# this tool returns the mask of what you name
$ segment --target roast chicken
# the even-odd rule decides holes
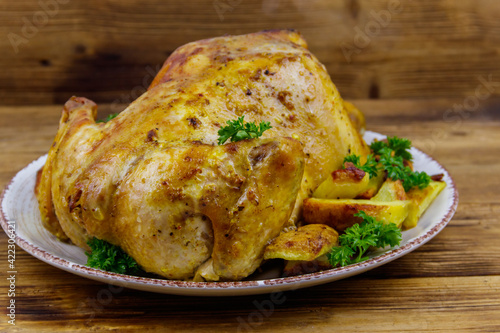
[[[340,167],[345,156],[351,153],[365,154],[367,149],[356,122],[351,119],[337,90],[324,67],[308,50],[306,42],[297,31],[277,30],[238,36],[228,36],[198,41],[180,47],[168,58],[147,91],[113,119],[105,123],[96,123],[97,105],[83,97],[73,97],[64,105],[58,131],[38,180],[36,191],[43,224],[51,232],[62,240],[68,240],[87,250],[87,240],[95,237],[121,247],[146,271],[171,279],[217,281],[240,280],[253,273],[262,264],[265,247],[283,231],[291,229],[300,218],[303,199],[309,196],[330,172]],[[240,116],[249,122],[269,121],[272,127],[259,138],[217,145],[218,132],[227,122]]]

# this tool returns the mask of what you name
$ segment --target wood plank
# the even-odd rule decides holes
[[[70,283],[58,285],[58,293],[51,290],[49,280],[40,278],[37,286],[27,286],[19,303],[19,316],[17,330],[25,332],[52,332],[115,329],[121,332],[145,331],[208,332],[262,331],[267,332],[285,331],[290,332],[301,332],[305,329],[313,329],[318,332],[331,332],[332,328],[340,332],[364,331],[379,332],[448,332],[454,330],[473,332],[494,332],[500,330],[500,303],[497,298],[500,293],[500,276],[488,277],[463,277],[421,278],[382,280],[353,278],[317,287],[287,292],[276,296],[279,301],[272,304],[270,295],[265,295],[228,298],[200,298],[173,296],[140,292],[126,289],[116,293],[109,299],[99,302],[98,297],[109,287],[84,284],[79,288]]]
[[[390,98],[452,96],[473,94],[478,84],[478,77],[492,76],[495,81],[500,77],[498,43],[500,39],[500,2],[465,0],[458,2],[443,0],[399,1],[400,7],[390,13],[390,0],[317,0],[313,1],[285,0],[268,1],[214,0],[168,1],[152,0],[145,4],[136,0],[83,1],[73,0],[47,10],[39,4],[57,0],[19,0],[14,3],[0,4],[0,31],[6,38],[0,39],[0,47],[4,50],[0,65],[0,103],[5,104],[19,104],[62,103],[73,94],[82,95],[100,102],[127,101],[134,90],[139,91],[174,49],[187,42],[227,34],[240,34],[275,28],[292,27],[301,31],[309,42],[310,48],[326,66],[345,98]],[[354,50],[353,56],[346,56],[346,49]],[[18,44],[14,47],[9,39],[17,38]],[[500,92],[497,85],[493,93],[498,96]]]

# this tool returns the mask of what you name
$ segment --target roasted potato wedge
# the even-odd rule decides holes
[[[354,198],[359,199],[370,199],[377,194],[383,183],[386,176],[385,172],[379,172],[377,176],[375,177],[370,178],[370,179],[366,188],[365,191],[359,194]]]
[[[446,183],[443,181],[431,181],[427,187],[423,189],[415,188],[409,190],[406,194],[410,202],[409,207],[408,217],[404,220],[403,225],[403,229],[409,229],[414,227],[417,225],[418,221],[424,212],[438,195],[446,186]]]
[[[338,200],[334,199],[327,199],[309,198],[304,200],[303,213],[304,221],[309,224],[325,224],[340,232],[353,225],[362,221],[360,218],[354,216],[354,214],[361,210],[374,217],[387,223],[393,223],[400,227],[408,215],[410,200],[384,202],[368,200],[364,200],[342,199]]]
[[[381,201],[385,202],[392,201],[403,201],[407,200],[407,196],[403,186],[400,180],[395,181],[391,179],[387,179],[382,185],[376,195],[371,198],[372,201]]]
[[[287,232],[280,235],[271,242],[266,248],[264,254],[264,259],[270,259],[279,258],[287,260],[300,261],[311,261],[325,254],[330,251],[332,247],[338,244],[338,232],[326,225],[314,224],[309,224],[301,227],[294,231]]]
[[[340,169],[332,172],[328,178],[320,184],[313,194],[313,197],[329,199],[341,199],[339,198],[351,199],[366,191],[370,180],[369,174],[365,173],[364,171],[352,166],[345,169]]]
[[[359,198],[368,199],[375,195],[380,187],[385,177],[384,173],[380,173],[377,177],[370,178],[369,174],[355,167],[352,164],[344,169],[335,170],[331,174],[313,193],[313,197],[328,199],[348,199]]]
[[[326,255],[323,255],[311,261],[297,261],[293,260],[291,261],[287,261],[283,270],[282,276],[285,277],[300,275],[305,274],[312,273],[332,268],[332,267]]]

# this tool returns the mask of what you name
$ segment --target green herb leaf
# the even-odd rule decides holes
[[[109,114],[104,120],[97,120],[96,123],[105,123],[111,120],[112,119],[113,119],[119,115],[119,113],[111,113],[113,114]]]
[[[384,149],[382,148],[387,148],[387,144],[385,142],[381,141],[373,141],[369,146],[372,152],[376,155],[380,155],[380,150]]]
[[[384,148],[379,150],[380,154],[379,162],[382,166],[383,169],[387,171],[387,177],[396,180],[401,180],[404,188],[406,192],[415,187],[422,189],[428,186],[431,180],[430,176],[424,172],[412,171],[408,166],[404,166],[404,162],[403,157],[399,156],[392,156],[392,151],[388,148]]]
[[[400,156],[405,160],[412,161],[412,156],[409,150],[411,146],[411,141],[405,138],[400,138],[395,136],[393,137],[387,137],[387,142],[381,141],[375,141],[370,145],[370,149],[372,150],[375,155],[381,155],[381,149],[388,148],[392,151],[394,151],[394,156]]]
[[[410,168],[406,167],[405,170],[407,176],[405,180],[404,181],[403,186],[405,187],[405,191],[407,191],[412,188],[414,187],[418,187],[419,189],[423,189],[427,187],[429,184],[431,180],[431,178],[427,173],[423,172],[413,172]]]
[[[376,246],[378,248],[382,248],[388,245],[392,247],[400,244],[402,237],[401,231],[393,222],[388,224],[383,224],[379,225],[379,231],[378,242]]]
[[[373,217],[367,214],[363,211],[360,211],[354,215],[363,219],[362,225],[366,228],[370,228],[372,233],[376,235],[377,241],[375,247],[380,248],[384,247],[388,245],[393,246],[399,245],[401,238],[401,232],[399,228],[393,223],[383,223],[377,220]]]
[[[140,272],[140,269],[135,260],[126,253],[119,247],[97,238],[92,238],[87,243],[91,249],[91,252],[85,252],[88,258],[87,261],[87,266],[117,273],[134,275]]]
[[[262,136],[263,132],[271,128],[270,122],[263,121],[257,126],[254,122],[250,123],[244,123],[244,116],[240,116],[237,120],[228,120],[227,123],[228,125],[221,128],[218,132],[219,137],[218,140],[218,144],[221,145],[225,143],[229,138],[231,142],[234,142],[246,139],[257,138]]]
[[[388,147],[394,151],[395,155],[396,156],[400,156],[405,160],[411,161],[412,160],[412,156],[410,152],[409,151],[411,147],[411,141],[405,138],[399,138],[395,136],[393,137],[388,137],[387,139],[388,143]]]
[[[377,168],[378,163],[375,158],[376,157],[371,154],[370,153],[367,157],[367,161],[366,162],[361,168],[363,170],[368,173],[369,173],[370,177],[371,178],[376,177],[378,174],[378,166]]]
[[[343,234],[339,237],[339,246],[332,248],[328,255],[328,259],[333,267],[340,266],[344,266],[363,261],[367,259],[365,255],[371,247],[381,248],[389,245],[392,247],[400,244],[402,237],[400,229],[394,223],[384,223],[367,214],[363,211],[360,211],[353,216],[362,218],[362,223],[354,225],[346,229]]]
[[[346,266],[352,263],[351,257],[355,254],[355,252],[350,246],[346,245],[342,245],[340,246],[334,247],[328,255],[329,260],[333,267],[334,266]]]
[[[353,163],[357,168],[360,168],[361,164],[360,160],[360,156],[358,155],[352,154],[345,157],[343,163],[344,164],[347,162]]]
[[[395,137],[388,137],[387,142],[381,141],[375,141],[369,146],[375,155],[379,156],[379,160],[380,168],[386,171],[388,178],[395,180],[401,180],[405,191],[409,191],[412,187],[417,187],[421,189],[427,187],[431,180],[430,176],[424,172],[413,172],[404,162],[405,160],[410,161],[412,160],[412,156],[409,150],[411,146],[411,141],[407,139]]]
[[[378,169],[377,165],[378,163],[373,155],[371,154],[367,156],[367,160],[365,164],[361,165],[360,158],[360,156],[353,154],[352,154],[345,157],[343,163],[349,162],[353,163],[355,167],[364,171],[370,175],[370,178],[375,177],[378,175]]]

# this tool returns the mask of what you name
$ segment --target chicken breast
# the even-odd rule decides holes
[[[71,98],[64,107],[58,131],[36,188],[43,224],[60,239],[68,238],[83,249],[89,237],[96,237],[122,247],[145,270],[173,279],[238,280],[250,275],[261,263],[266,245],[286,227],[292,225],[299,218],[303,200],[334,170],[340,167],[344,157],[350,153],[365,154],[368,148],[351,122],[339,94],[323,66],[308,50],[305,42],[296,31],[281,30],[203,40],[182,46],[169,57],[148,90],[115,118],[104,124],[95,122],[97,107],[92,101],[78,97]],[[245,116],[245,121],[256,122],[269,121],[273,127],[260,138],[217,146],[218,129],[239,116]]]

